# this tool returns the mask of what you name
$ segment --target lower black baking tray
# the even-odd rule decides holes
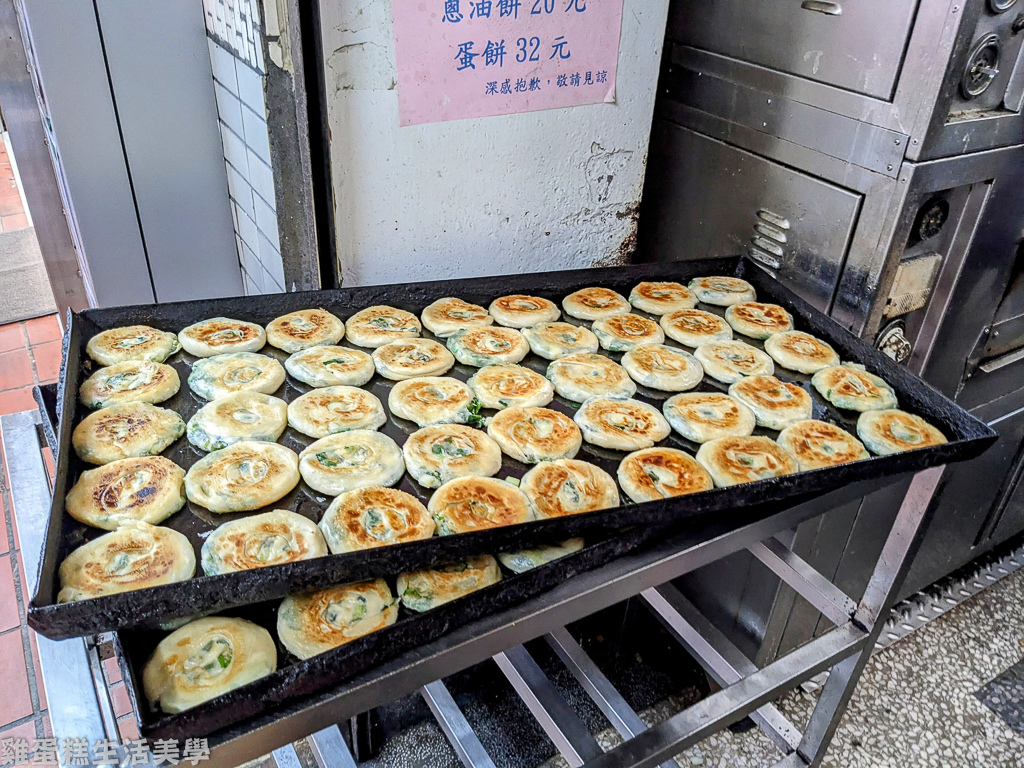
[[[337,290],[94,310],[71,316],[64,340],[65,352],[58,395],[57,471],[38,587],[29,607],[29,623],[42,634],[56,639],[164,621],[282,597],[290,592],[376,576],[386,576],[467,555],[519,549],[581,535],[602,536],[625,527],[661,525],[684,520],[698,524],[703,515],[727,515],[739,508],[829,491],[848,484],[972,458],[982,452],[996,437],[992,430],[777,282],[772,276],[748,259],[727,258]],[[326,557],[251,571],[195,578],[190,581],[67,604],[56,604],[58,567],[71,550],[103,532],[79,524],[64,513],[64,496],[84,467],[70,448],[71,429],[87,412],[78,402],[79,385],[94,367],[83,351],[88,338],[101,330],[140,322],[171,332],[212,316],[226,316],[264,324],[286,312],[322,306],[344,319],[363,307],[385,303],[417,313],[436,299],[452,295],[485,306],[499,295],[526,292],[559,301],[567,294],[587,286],[605,286],[626,294],[642,280],[678,280],[713,274],[737,275],[753,283],[760,299],[782,304],[794,315],[796,326],[828,341],[846,361],[857,361],[892,384],[902,406],[939,426],[950,439],[945,445],[655,502],[623,505],[609,510]],[[243,515],[216,515],[191,503],[163,524],[187,535],[198,552],[204,537],[219,524]],[[808,389],[814,401],[814,416],[854,431],[856,414],[839,410],[822,399],[810,385],[810,377],[778,368],[775,375]],[[186,380],[192,358],[181,351],[167,361],[180,372],[182,391],[163,405],[179,412],[186,421],[205,402],[189,391]],[[303,484],[276,504],[317,521],[330,500]],[[613,474],[625,454],[584,443],[579,456]],[[186,469],[203,455],[183,438],[163,453]],[[392,416],[380,430],[401,444],[417,426]],[[278,442],[299,451],[313,441],[289,428]],[[366,386],[386,405],[391,382],[376,375]],[[276,395],[290,401],[310,388],[289,378]],[[529,467],[506,457],[498,477],[520,477]],[[658,406],[671,394],[639,387],[636,398]],[[426,501],[430,493],[406,475],[397,486]],[[684,449],[692,455],[698,447],[673,433],[661,444]],[[550,407],[571,415],[579,405],[557,397]],[[543,373],[548,362],[531,354],[521,364]],[[706,377],[699,390],[724,392],[727,387]],[[466,380],[476,369],[458,365],[448,375]],[[285,354],[268,346],[261,352],[283,359]],[[757,433],[775,437],[775,432],[758,429]],[[722,308],[700,306],[721,313]],[[620,353],[604,353],[617,360]]]

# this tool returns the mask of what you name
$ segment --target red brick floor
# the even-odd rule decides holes
[[[3,454],[0,450],[0,508],[0,638],[0,739],[26,738],[31,749],[34,739],[47,737],[51,733],[46,699],[41,680],[34,632],[25,623],[25,610],[28,599],[23,565],[9,493]],[[0,415],[36,408],[31,391],[33,384],[55,382],[59,373],[61,329],[56,314],[28,321],[0,326]],[[4,154],[0,159],[0,224],[4,221],[4,163],[7,159]]]

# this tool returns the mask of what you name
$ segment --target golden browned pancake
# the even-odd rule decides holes
[[[660,324],[668,337],[688,347],[695,348],[709,341],[728,340],[732,338],[733,334],[731,328],[722,317],[702,310],[694,309],[685,309],[672,312],[661,317]]]
[[[131,521],[75,549],[61,564],[59,571],[61,589],[58,595],[58,603],[68,602],[184,581],[195,574],[195,555],[192,546],[184,535],[174,530],[137,521]]]
[[[596,397],[585,401],[573,417],[582,432],[583,439],[592,444],[616,450],[634,450],[650,447],[667,437],[671,430],[669,424],[661,413],[654,406],[636,400]]]
[[[595,334],[586,327],[573,325],[565,322],[537,323],[536,325],[522,329],[522,332],[534,353],[548,360],[553,360],[579,353],[597,353],[599,346],[599,342]]]
[[[228,318],[218,317],[192,324],[179,332],[178,339],[185,351],[197,357],[205,357],[232,352],[256,352],[266,344],[266,334],[263,328],[256,324]]]
[[[601,287],[592,287],[579,290],[565,297],[562,302],[563,310],[569,315],[578,319],[591,321],[629,313],[631,306],[627,300],[618,293],[610,289]]]
[[[641,344],[661,344],[665,339],[665,334],[661,327],[654,321],[634,314],[623,314],[598,320],[593,323],[593,330],[603,348],[610,351],[628,351]]]
[[[289,651],[300,659],[307,659],[395,623],[399,610],[398,602],[392,595],[386,581],[379,579],[335,586],[311,593],[289,596],[283,600],[278,610],[277,627],[278,636]]]
[[[398,382],[389,390],[388,405],[393,416],[412,421],[422,427],[434,424],[453,423],[459,424],[468,423],[475,415],[469,410],[475,394],[465,382],[449,377],[423,377]]]
[[[703,443],[720,437],[751,435],[756,425],[755,416],[746,405],[727,395],[716,393],[695,392],[676,395],[668,399],[663,406],[663,413],[673,429],[685,438],[694,442]]]
[[[331,552],[337,554],[429,538],[434,533],[435,524],[424,505],[411,494],[392,488],[373,486],[342,493],[330,504],[319,524]]]
[[[143,687],[150,706],[171,713],[180,712],[272,673],[277,668],[277,653],[274,641],[266,629],[243,619],[218,616],[198,619],[187,624],[163,639],[143,669]]]
[[[116,460],[97,468],[83,472],[66,497],[65,508],[70,516],[82,523],[112,531],[129,521],[140,521],[155,525],[181,509],[185,502],[184,482],[185,470],[163,456],[147,456]]]
[[[617,473],[619,484],[630,499],[638,503],[685,495],[712,489],[714,485],[711,476],[693,457],[678,449],[657,447],[636,451],[625,457],[620,464]]]
[[[160,403],[176,394],[180,387],[180,379],[175,369],[165,364],[145,361],[127,361],[99,369],[82,383],[79,393],[82,403],[90,408],[103,408],[124,403],[135,402]]]
[[[552,301],[540,297],[524,295],[507,295],[494,300],[489,307],[490,313],[499,324],[507,327],[518,328],[523,328],[546,322],[557,321],[560,315],[558,308]]]
[[[778,364],[785,368],[807,374],[812,374],[824,368],[840,365],[840,357],[831,346],[811,335],[800,331],[786,331],[771,335],[765,342],[764,349]]]
[[[460,477],[445,483],[429,498],[428,509],[436,524],[438,535],[449,535],[529,522],[536,519],[536,513],[527,496],[517,487],[505,481],[492,478],[470,477]]]
[[[729,386],[729,395],[748,406],[755,416],[758,425],[769,429],[780,430],[794,422],[810,419],[812,412],[812,398],[808,392],[796,384],[782,382],[773,376],[749,376]]]
[[[518,365],[490,365],[482,368],[467,381],[483,408],[501,409],[509,407],[531,407],[544,406],[551,402],[554,396],[554,391],[550,381],[536,372]]]
[[[712,276],[708,277],[696,278],[689,282],[688,286],[700,302],[720,306],[727,306],[756,299],[756,292],[751,284],[741,279],[727,276]]]
[[[726,310],[725,319],[735,331],[749,337],[757,339],[765,339],[776,333],[789,331],[793,329],[793,319],[789,312],[777,304],[754,302],[743,302],[731,306]]]
[[[340,346],[316,346],[295,353],[286,360],[284,365],[288,373],[295,378],[314,387],[341,386],[362,386],[372,378],[375,369],[373,359],[370,355],[362,351]]]
[[[684,391],[692,389],[700,383],[704,374],[703,368],[693,355],[683,350],[660,344],[642,344],[623,354],[621,364],[635,381],[642,385],[664,391]]]
[[[706,374],[723,383],[734,383],[746,376],[761,375],[771,375],[775,372],[772,359],[762,351],[744,342],[736,340],[723,341],[708,342],[695,349],[694,356],[701,364]]]
[[[604,355],[579,353],[567,356],[550,363],[545,374],[551,380],[554,390],[561,396],[573,402],[582,402],[594,396],[623,397],[631,397],[636,391],[636,385],[623,367]]]
[[[176,412],[146,403],[126,403],[105,408],[90,414],[77,425],[72,436],[73,447],[81,460],[94,464],[105,464],[119,459],[159,454],[184,433],[186,425]]]
[[[387,421],[383,406],[378,398],[368,391],[354,387],[339,386],[315,389],[300,396],[287,405],[288,424],[300,432],[315,438],[322,438],[328,435],[355,429],[377,429]]]
[[[266,513],[248,516],[222,524],[206,538],[201,551],[201,563],[206,576],[252,569],[326,556],[328,552],[322,533],[315,523],[298,513],[286,510],[274,510]]]
[[[422,327],[418,318],[410,312],[384,305],[375,305],[357,312],[348,319],[346,326],[348,340],[358,346],[375,348],[396,340],[420,336]]]
[[[299,482],[298,457],[290,448],[274,443],[253,441],[240,441],[220,450],[211,452],[197,462],[188,470],[185,480],[186,492],[190,501],[214,512],[234,512],[255,510],[276,502],[292,490]]]
[[[439,338],[446,338],[456,331],[471,327],[477,327],[490,325],[495,321],[483,307],[469,303],[457,298],[441,298],[427,306],[421,314],[422,325]]]
[[[796,458],[801,470],[805,471],[870,458],[860,441],[844,430],[834,425],[815,420],[807,420],[792,424],[779,434],[777,442]]]
[[[344,323],[337,317],[324,309],[308,309],[290,313],[277,318],[270,323],[266,329],[268,343],[290,354],[315,346],[335,345],[344,337],[345,329]]]
[[[607,472],[590,463],[573,459],[541,462],[523,476],[519,487],[533,503],[539,518],[551,518],[613,508],[619,506],[619,493],[614,480]]]
[[[857,434],[874,454],[885,455],[942,444],[948,441],[941,431],[920,417],[900,410],[889,409],[868,411],[860,416],[857,423]]]
[[[812,384],[824,398],[838,407],[861,412],[894,408],[898,405],[894,390],[884,379],[868,372],[859,366],[843,365],[820,369],[812,378]]]
[[[86,350],[91,358],[102,365],[109,365],[130,360],[162,362],[181,348],[176,334],[161,331],[142,324],[105,330],[89,339]]]
[[[500,411],[490,422],[487,432],[507,455],[525,463],[536,463],[540,461],[575,457],[581,445],[581,435],[578,426],[567,416],[551,409],[534,407],[530,408],[510,408]]]
[[[374,350],[373,357],[375,366],[378,373],[387,379],[400,381],[421,376],[438,376],[446,372],[454,365],[455,359],[445,346],[431,339],[417,338],[390,342]]]
[[[707,469],[717,487],[724,487],[791,474],[798,470],[796,459],[777,443],[766,437],[752,436],[748,437],[724,437],[713,440],[702,445],[696,456],[697,461]]]
[[[487,477],[495,475],[500,469],[502,462],[501,451],[497,443],[482,430],[456,424],[436,424],[420,429],[408,438],[402,448],[406,467],[410,475],[420,484],[428,488],[436,488],[456,477],[468,476]]]
[[[478,367],[494,364],[512,364],[521,361],[529,351],[529,344],[519,331],[503,327],[479,327],[458,331],[448,338],[447,347],[462,364]]]
[[[698,300],[688,288],[677,282],[640,282],[630,293],[629,300],[632,305],[642,311],[657,315],[662,315],[683,309],[695,308]]]
[[[403,604],[412,611],[422,612],[428,610],[500,581],[501,573],[496,559],[488,554],[437,566],[433,568],[400,574],[397,580],[397,593]]]

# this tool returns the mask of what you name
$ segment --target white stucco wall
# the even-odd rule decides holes
[[[617,103],[399,128],[390,0],[332,0],[321,4],[339,260],[345,285],[386,283],[616,264],[631,252],[642,185],[669,0],[625,0],[618,65]]]

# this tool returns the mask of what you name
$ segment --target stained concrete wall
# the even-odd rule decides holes
[[[617,103],[399,128],[391,2],[378,0],[332,0],[321,5],[339,265],[345,285],[372,284],[616,264],[628,259],[633,247],[669,0],[625,0],[618,65]]]

